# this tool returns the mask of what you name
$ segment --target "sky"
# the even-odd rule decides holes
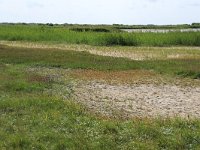
[[[200,0],[0,0],[0,22],[15,22],[38,23],[60,23],[97,24],[160,24],[189,24],[195,22],[200,22]]]

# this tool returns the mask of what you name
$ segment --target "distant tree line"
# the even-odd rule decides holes
[[[70,24],[66,23],[62,24],[44,23],[15,23],[3,22],[5,23],[0,23],[0,25],[24,25],[41,26],[58,27],[63,27],[70,28],[70,30],[72,30],[80,32],[86,32],[90,31],[99,32],[109,32],[112,28],[112,30],[116,29],[178,29],[195,28],[200,28],[200,23],[185,24],[171,25],[156,25],[152,24],[144,25],[127,25],[119,24],[107,25],[101,24],[97,25],[85,24]],[[114,30],[116,31],[118,30]]]

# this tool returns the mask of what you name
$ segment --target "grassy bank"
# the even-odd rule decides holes
[[[193,32],[183,33],[179,32],[161,33],[129,33],[110,31],[112,32],[92,32],[96,30],[90,30],[87,32],[80,32],[71,30],[68,28],[58,26],[58,27],[45,26],[29,25],[0,25],[0,40],[21,41],[47,41],[63,43],[79,44],[100,45],[106,45],[104,46],[112,45],[135,46],[200,46],[200,32]]]
[[[200,121],[196,119],[192,120],[172,119],[137,119],[137,118],[130,120],[114,120],[103,118],[90,114],[84,107],[77,104],[70,100],[64,100],[58,95],[49,93],[48,91],[57,90],[54,85],[57,84],[59,89],[59,82],[46,80],[46,76],[42,76],[26,71],[27,66],[24,62],[23,65],[11,65],[1,64],[0,67],[0,143],[0,149],[55,149],[59,150],[68,149],[199,149],[200,137]]]

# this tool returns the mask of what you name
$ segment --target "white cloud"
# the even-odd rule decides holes
[[[200,8],[198,0],[138,0],[0,0],[0,22],[37,22],[70,23],[83,23],[104,24],[102,23],[111,24],[115,23],[130,24],[172,24],[185,23],[200,22]]]
[[[194,7],[198,7],[200,10],[200,3],[196,2],[194,3],[190,3],[189,6]]]
[[[157,2],[159,0],[147,0],[150,2]]]
[[[43,4],[36,2],[28,2],[27,5],[29,8],[37,8],[35,7],[43,8],[45,6]]]

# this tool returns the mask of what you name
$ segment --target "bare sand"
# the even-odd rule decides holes
[[[94,81],[89,82],[84,82],[78,85],[74,90],[74,99],[87,106],[91,110],[99,114],[112,117],[132,118],[137,117],[149,117],[153,118],[158,117],[166,118],[170,117],[195,118],[200,118],[200,87],[181,87],[177,85],[164,85],[142,84],[136,84],[128,85],[130,84],[119,85],[115,85]]]
[[[118,118],[133,118],[137,117],[142,118],[148,117],[149,118],[155,118],[159,117],[166,118],[172,117],[191,118],[200,118],[200,80],[166,77],[154,74],[153,72],[137,70],[131,71],[113,71],[108,72],[87,70],[73,70],[69,69],[47,68],[27,68],[28,73],[36,73],[45,77],[50,75],[57,84],[52,87],[55,87],[51,93],[62,96],[66,100],[71,99],[84,105],[90,111],[102,116]]]

